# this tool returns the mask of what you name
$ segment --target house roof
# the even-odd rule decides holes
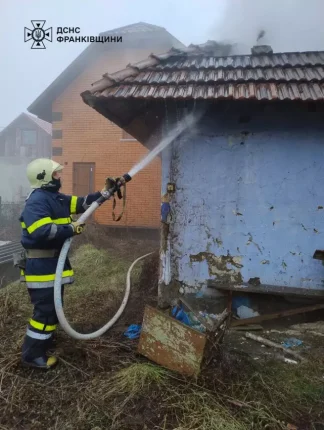
[[[137,33],[142,32],[161,31],[165,31],[167,30],[163,27],[158,26],[143,22],[139,22],[134,24],[133,24],[106,31],[107,32],[100,33],[100,36],[106,36],[112,34],[118,34],[118,35],[122,34]]]
[[[89,64],[96,59],[99,53],[111,48],[113,44],[96,43],[94,42],[89,45],[38,97],[27,109],[31,113],[45,120],[51,122],[52,120],[52,103],[65,89],[69,84],[87,68]],[[160,33],[169,38],[173,44],[182,44],[164,28],[143,22],[140,22],[115,29],[100,33],[99,36],[106,36],[116,34],[124,36],[127,41],[136,42],[136,38],[139,38],[145,34]]]
[[[10,123],[3,129],[1,130],[0,135],[6,133],[4,132],[10,128],[14,127],[19,124],[19,121],[25,119],[32,122],[51,136],[52,134],[52,124],[42,120],[29,114],[23,112]]]
[[[23,113],[23,115],[25,115],[34,122],[47,133],[50,135],[52,135],[52,124],[34,116],[29,114]]]
[[[102,79],[94,83],[90,89],[81,94],[85,103],[95,106],[96,99],[118,99],[205,99],[264,100],[279,101],[283,100],[304,101],[324,101],[324,51],[276,53],[265,49],[265,54],[238,55],[232,56],[221,55],[221,51],[225,48],[212,40],[202,45],[191,45],[187,48],[179,49],[174,48],[162,55],[150,55],[147,59],[135,64],[130,64],[124,69],[116,73],[103,75]]]

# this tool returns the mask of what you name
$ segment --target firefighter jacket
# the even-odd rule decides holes
[[[57,264],[60,251],[66,239],[73,236],[73,228],[69,225],[72,221],[71,215],[83,213],[89,206],[101,196],[100,192],[94,193],[84,197],[69,196],[58,192],[53,192],[43,189],[35,189],[28,197],[23,211],[20,218],[22,230],[22,236],[21,243],[27,253],[25,269],[21,271],[21,281],[26,282],[28,288],[41,288],[54,287],[54,283]],[[62,284],[69,284],[74,282],[74,273],[67,257],[62,277]],[[28,258],[28,250],[33,250],[33,258]],[[39,252],[41,258],[37,258]]]

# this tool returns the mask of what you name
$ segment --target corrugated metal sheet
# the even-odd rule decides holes
[[[305,52],[219,57],[212,54],[213,43],[209,43],[197,46],[192,45],[184,49],[172,49],[168,53],[160,55],[151,55],[148,59],[136,64],[131,64],[125,69],[110,75],[104,75],[104,78],[94,84],[91,93],[96,96],[120,98],[161,98],[230,99],[283,100],[324,100],[324,52]]]
[[[122,85],[109,88],[99,94],[104,97],[125,98],[166,98],[221,99],[233,99],[237,100],[244,99],[269,100],[302,100],[300,101],[324,100],[324,84],[297,84],[293,83],[289,84],[283,83],[279,84],[273,83],[258,84],[250,83],[248,84],[231,84],[209,85],[194,85],[190,84],[177,86],[163,85]]]
[[[15,253],[22,252],[23,250],[21,243],[17,241],[13,242],[1,242],[0,240],[0,265],[6,263],[8,263],[13,261],[13,254]]]

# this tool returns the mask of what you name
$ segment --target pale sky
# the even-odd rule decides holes
[[[247,45],[247,52],[256,41],[258,30],[266,29],[266,42],[272,45],[275,51],[286,50],[324,50],[324,27],[322,23],[324,14],[324,0],[165,0],[161,1],[143,0],[53,0],[0,0],[1,23],[0,28],[0,49],[1,57],[0,80],[0,130],[28,107],[46,88],[86,47],[87,43],[58,43],[55,36],[52,43],[47,45],[47,50],[30,50],[30,43],[24,43],[24,27],[31,27],[31,20],[46,20],[46,27],[81,27],[81,35],[94,36],[101,32],[142,21],[164,27],[184,44],[203,43],[209,39],[218,40],[225,39]]]

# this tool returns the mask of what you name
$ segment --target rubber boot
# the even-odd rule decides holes
[[[51,356],[48,357],[44,356],[45,357],[39,357],[29,360],[24,360],[23,359],[22,364],[24,367],[28,367],[40,369],[47,370],[51,369],[55,367],[58,361],[57,357]]]
[[[47,354],[52,355],[56,349],[57,341],[56,333],[54,332],[51,338],[46,341],[46,348],[45,346],[46,352]]]

